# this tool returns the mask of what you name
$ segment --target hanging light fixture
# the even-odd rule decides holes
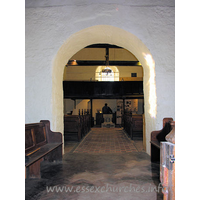
[[[118,66],[112,66],[114,65],[110,66],[109,63],[109,52],[110,54],[109,50],[110,45],[107,45],[105,48],[105,58],[104,65],[100,66],[99,65],[96,69],[95,76],[95,80],[100,81],[119,81],[119,71],[117,67]],[[115,52],[114,54],[114,61],[115,59]]]
[[[107,67],[104,69],[102,69],[103,74],[104,73],[108,73],[107,74],[112,72],[112,70]]]
[[[105,62],[106,66],[104,69],[102,69],[102,73],[106,73],[107,76],[109,72],[110,74],[112,71],[109,67],[109,49],[107,46],[106,51],[106,56],[105,54],[106,62],[105,60],[106,64]]]

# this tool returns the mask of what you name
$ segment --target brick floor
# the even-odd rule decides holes
[[[135,146],[134,141],[130,140],[126,135],[121,128],[92,128],[91,132],[86,136],[73,152],[74,153],[86,153],[90,154],[103,153],[119,153],[134,152],[138,152],[138,148]]]

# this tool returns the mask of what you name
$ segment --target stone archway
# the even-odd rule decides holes
[[[142,65],[144,73],[143,82],[144,92],[145,114],[145,126],[146,150],[149,155],[150,153],[150,132],[155,128],[156,112],[157,105],[156,96],[155,71],[155,66],[154,61],[150,52],[148,49],[140,39],[131,33],[119,28],[113,26],[107,25],[97,25],[82,30],[70,36],[63,44],[57,53],[53,64],[52,71],[52,126],[53,130],[58,131],[63,133],[63,104],[60,102],[63,102],[63,89],[62,84],[63,78],[64,68],[69,59],[76,53],[83,48],[89,45],[97,43],[105,43],[112,44],[123,47],[135,55]]]

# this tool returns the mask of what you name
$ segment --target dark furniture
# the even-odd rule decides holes
[[[90,131],[91,127],[91,117],[88,113],[87,115],[65,115],[64,118],[64,140],[67,141],[79,141]]]
[[[123,125],[124,129],[129,136],[131,136],[131,119],[132,115],[130,114],[124,114],[122,118],[123,120]]]
[[[140,137],[138,138],[143,138],[143,115],[132,115],[131,122],[132,127],[131,128],[131,139],[137,138]]]
[[[143,115],[139,115],[135,114],[136,115],[128,114],[129,113],[123,115],[124,126],[124,129],[128,135],[129,135],[131,139],[134,139],[143,138]]]
[[[80,115],[81,123],[81,138],[82,138],[87,135],[87,134],[91,129],[91,115],[87,114],[88,115]]]
[[[41,177],[40,170],[40,163],[45,160],[50,161],[61,161],[62,159],[62,134],[59,132],[54,132],[50,130],[50,122],[47,120],[41,120],[40,123],[25,124],[25,177],[28,178],[39,178]]]
[[[153,162],[160,161],[160,142],[157,138],[158,134],[160,134],[162,132],[164,134],[168,134],[170,131],[167,133],[168,132],[164,133],[163,129],[161,130],[156,131],[152,131],[151,134],[151,142],[150,140],[151,146],[151,161]],[[164,118],[163,121],[163,127],[164,128],[166,123],[168,122],[172,122],[173,120],[173,118]]]
[[[101,123],[103,123],[103,113],[96,113],[96,124],[97,126],[101,126]]]

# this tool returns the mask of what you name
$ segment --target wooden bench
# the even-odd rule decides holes
[[[151,132],[151,142],[150,140],[151,146],[151,161],[153,162],[160,161],[160,141],[158,141],[157,136],[163,129],[162,130],[154,131]],[[163,121],[163,128],[164,128],[166,123],[168,122],[172,122],[173,120],[173,118],[164,118]],[[170,132],[169,130],[168,134]]]
[[[65,141],[79,141],[90,131],[91,127],[91,120],[90,115],[65,115],[64,118],[64,137]]]
[[[143,138],[143,115],[132,115],[131,122],[131,131],[130,133],[131,139],[138,138]]]
[[[83,115],[83,123],[84,121],[83,126],[84,130],[83,131],[83,138],[91,129],[91,115],[87,114],[88,115]]]
[[[80,119],[79,115],[65,115],[64,118],[64,140],[67,141],[80,141],[81,139],[81,117]]]
[[[91,117],[88,113],[87,115],[80,115],[81,123],[81,138],[82,138],[87,135],[88,131],[89,132],[91,128]]]
[[[40,123],[25,124],[25,178],[39,178],[41,177],[40,170],[40,166],[41,162],[45,160],[50,161],[61,161],[62,159],[62,134],[59,132],[54,132],[50,130],[50,122],[47,120],[41,120]]]
[[[142,138],[143,136],[143,116],[141,115],[134,115],[126,114],[123,116],[124,124],[124,129],[131,139],[138,138],[138,137]]]
[[[165,188],[165,190],[162,190],[163,194],[163,199],[175,200],[175,121],[173,122],[171,122],[172,130],[166,137],[167,142],[161,142],[160,151],[161,156],[160,157],[160,181],[162,185],[163,188]]]
[[[129,136],[131,137],[131,115],[129,114],[124,114],[123,116],[124,126],[123,124],[124,128],[124,129]]]

